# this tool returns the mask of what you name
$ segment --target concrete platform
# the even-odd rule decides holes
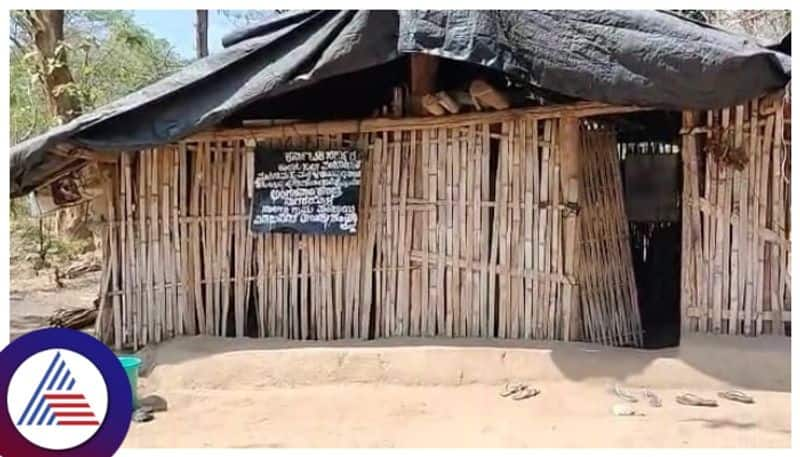
[[[790,337],[749,337],[687,335],[678,349],[642,350],[575,343],[464,339],[395,339],[363,341],[303,342],[280,339],[218,338],[202,336],[179,338],[144,351],[147,382],[154,386],[162,384],[169,387],[215,389],[234,383],[240,386],[284,386],[376,382],[410,386],[433,385],[501,384],[516,379],[550,382],[567,381],[604,384],[616,381],[655,388],[701,387],[714,389],[728,387],[785,392],[790,392]]]

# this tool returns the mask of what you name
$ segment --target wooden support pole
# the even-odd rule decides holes
[[[409,58],[410,66],[410,75],[409,79],[411,87],[410,88],[409,112],[413,115],[424,116],[429,114],[422,106],[422,97],[435,92],[439,61],[438,57],[426,54],[421,54],[411,54]]]

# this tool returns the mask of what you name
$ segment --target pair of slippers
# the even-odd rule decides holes
[[[675,398],[679,404],[690,406],[717,407],[719,403],[714,399],[709,399],[700,397],[690,393],[686,393]],[[728,400],[746,404],[751,404],[755,403],[753,397],[740,391],[732,390],[731,391],[719,392],[718,397]]]
[[[729,400],[746,404],[752,404],[756,402],[753,397],[740,391],[732,390],[731,391],[719,392],[718,395],[721,398]]]
[[[619,398],[625,401],[630,403],[634,403],[638,402],[637,397],[627,392],[620,387],[619,384],[615,384],[613,388],[614,394]],[[661,399],[654,393],[647,389],[642,390],[642,395],[648,402],[651,407],[661,407],[662,405]]]
[[[529,386],[525,384],[517,383],[513,384],[506,384],[503,391],[499,395],[504,398],[509,397],[514,400],[522,400],[530,398],[537,396],[540,392],[540,390]]]

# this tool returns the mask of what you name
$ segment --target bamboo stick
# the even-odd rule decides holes
[[[524,121],[516,121],[510,124],[512,131],[511,141],[509,150],[511,154],[510,161],[510,200],[514,203],[510,216],[510,247],[509,258],[512,269],[518,272],[523,269],[521,258],[524,254],[521,244],[521,235],[520,231],[522,227],[521,204],[521,197],[522,193],[520,189],[525,180],[522,174],[523,168],[521,164],[521,126]],[[512,277],[510,283],[511,319],[510,326],[510,336],[515,339],[520,337],[524,311],[523,283],[520,277]]]
[[[445,299],[447,284],[445,281],[445,259],[447,255],[447,206],[439,203],[438,208],[437,222],[438,234],[436,246],[436,251],[439,259],[436,270],[436,283],[438,288],[436,299],[436,335],[446,335],[449,329],[446,319],[445,312]],[[446,177],[445,169],[446,169],[448,150],[447,149],[447,129],[438,129],[438,145],[436,149],[437,153],[438,166],[437,175],[437,183],[436,187],[439,200],[443,200],[447,198]]]
[[[775,112],[775,121],[772,158],[773,162],[773,216],[774,220],[773,229],[784,239],[788,239],[785,220],[786,212],[785,208],[787,198],[784,190],[784,168],[787,157],[784,153],[783,143],[784,139],[784,112],[782,99],[780,108]],[[775,276],[778,283],[772,287],[773,295],[773,333],[786,335],[786,329],[780,320],[783,309],[783,302],[786,291],[788,260],[788,250],[778,245],[773,244],[773,256],[777,272]]]
[[[200,217],[191,225],[190,236],[190,265],[192,270],[196,316],[198,324],[198,333],[209,334],[208,317],[210,310],[206,312],[205,306],[208,302],[208,291],[204,297],[201,285],[202,273],[202,266],[204,257],[201,253],[201,229],[205,227],[201,223]],[[200,202],[201,188],[204,184],[204,176],[205,148],[203,144],[198,144],[193,163],[193,177],[191,189],[191,199],[189,207],[189,211],[192,216],[200,216]]]
[[[540,165],[541,161],[539,137],[539,121],[531,119],[528,123],[530,141],[528,142],[531,156],[528,160],[528,167],[527,182],[530,187],[526,195],[526,216],[528,217],[526,225],[526,267],[534,271],[541,271],[541,259],[538,254],[539,238],[538,222],[541,212],[537,207],[540,194]],[[540,335],[537,330],[537,324],[541,318],[541,303],[538,299],[540,295],[538,280],[531,280],[526,288],[526,308],[530,307],[530,315],[525,338],[535,338]],[[527,244],[530,239],[530,245]]]
[[[767,196],[768,188],[769,166],[772,149],[772,143],[774,128],[774,117],[769,115],[762,140],[762,145],[760,160],[760,165],[758,171],[758,180],[760,188],[757,190],[758,194],[758,204],[759,208],[758,217],[758,227],[767,227],[768,195]],[[765,305],[769,298],[769,284],[765,279],[767,272],[767,260],[766,253],[767,247],[763,239],[759,238],[757,242],[757,246],[756,257],[759,265],[756,276],[756,289],[758,297],[756,304],[758,312],[756,316],[756,335],[762,335],[763,329]]]
[[[172,226],[171,209],[172,192],[171,185],[175,185],[172,161],[174,157],[174,148],[170,148],[160,155],[161,161],[161,209],[161,229],[162,259],[159,280],[164,298],[165,320],[163,339],[170,339],[174,337],[176,332],[176,318],[175,291],[167,291],[165,284],[175,282],[174,276],[177,268],[173,260],[174,248],[170,234]]]
[[[376,233],[375,228],[376,223],[373,214],[364,214],[364,209],[372,206],[372,194],[369,188],[374,186],[367,186],[367,190],[360,192],[360,205],[359,210],[360,228],[358,232],[358,244],[365,247],[362,251],[360,266],[360,288],[362,292],[358,309],[358,325],[356,338],[369,338],[369,328],[373,298],[373,283],[374,277],[372,269]],[[362,182],[373,183],[375,178],[374,176],[375,148],[369,149],[369,145],[371,137],[369,134],[360,134],[359,141],[360,151],[368,151],[362,157]]]
[[[139,222],[139,258],[136,264],[143,269],[143,275],[140,275],[140,282],[139,286],[140,290],[141,316],[142,326],[134,325],[134,329],[141,330],[141,339],[142,345],[148,345],[149,333],[153,327],[152,316],[152,292],[146,292],[151,290],[149,286],[151,277],[152,265],[147,254],[148,240],[146,226],[147,211],[146,206],[146,200],[150,151],[143,151],[139,158],[139,173],[136,178],[139,182],[139,204],[137,207],[137,214]]]
[[[420,220],[420,248],[424,256],[421,266],[419,285],[420,294],[417,306],[419,313],[419,329],[417,335],[421,336],[433,334],[429,329],[430,309],[430,278],[431,272],[428,259],[430,248],[431,221],[434,216],[432,210],[422,212]],[[424,200],[430,198],[431,194],[430,183],[431,169],[430,133],[428,129],[420,131],[421,141],[419,153],[421,166],[420,173],[420,179],[421,193],[418,197]]]
[[[108,224],[107,232],[109,256],[106,262],[105,268],[110,277],[102,280],[101,287],[107,287],[110,280],[110,288],[116,290],[119,286],[119,280],[125,281],[120,271],[121,262],[119,260],[118,236],[125,240],[125,228]],[[120,182],[122,175],[120,171],[120,162],[118,162],[114,169],[112,177],[105,190],[107,221],[117,221],[115,199],[115,188],[124,189]],[[121,308],[124,304],[117,295],[111,299],[111,305],[113,332],[113,345],[116,350],[120,350],[123,346]],[[102,301],[97,319],[97,335],[104,341],[108,341],[108,335],[104,333],[105,310],[108,290],[101,291],[100,297]],[[120,201],[124,200],[124,192],[120,197]],[[124,256],[124,240],[121,247]],[[124,207],[120,205],[118,211],[122,211]]]
[[[121,181],[119,199],[120,213],[124,215],[125,224],[121,229],[121,268],[122,272],[121,281],[126,292],[121,298],[122,309],[116,309],[114,314],[115,320],[115,347],[125,346],[130,341],[126,330],[135,306],[133,300],[134,281],[132,277],[131,263],[133,259],[132,219],[130,211],[131,191],[131,173],[130,158],[128,153],[123,153],[120,157],[120,167]]]
[[[478,241],[480,237],[480,227],[479,223],[480,211],[480,190],[478,174],[479,160],[478,150],[476,144],[476,131],[475,126],[471,126],[468,130],[464,153],[465,179],[466,190],[464,196],[465,226],[465,232],[462,236],[465,240],[465,257],[473,262],[479,262],[479,252]],[[465,319],[466,328],[465,336],[474,337],[479,336],[480,316],[479,293],[479,269],[470,268],[466,269],[466,285],[463,297],[468,310]]]
[[[481,336],[494,336],[493,312],[494,294],[491,284],[492,270],[487,271],[483,269],[481,273],[480,287],[481,305],[480,315],[481,327]],[[481,201],[488,201],[490,189],[490,168],[491,152],[490,127],[487,123],[481,127],[480,171],[481,179]],[[490,261],[489,207],[481,207],[481,240],[480,257],[482,265]]]
[[[215,236],[211,239],[215,249],[213,273],[217,280],[214,284],[216,288],[214,300],[218,300],[216,307],[218,313],[215,331],[218,335],[229,336],[228,325],[231,301],[230,300],[230,266],[231,256],[235,262],[238,256],[236,252],[231,251],[231,237],[229,225],[229,221],[223,217],[214,226],[214,231],[219,230],[219,237]],[[217,215],[225,216],[229,214],[232,198],[231,179],[236,170],[233,156],[224,143],[217,143],[217,156],[214,164],[216,192],[212,201],[215,206],[213,213]],[[238,317],[237,312],[234,308],[234,328],[238,327]]]
[[[466,248],[465,243],[467,234],[465,209],[466,203],[466,167],[465,163],[466,155],[464,133],[463,129],[454,129],[454,154],[452,164],[453,188],[453,256],[455,260],[461,260],[465,255]],[[467,305],[464,291],[466,279],[462,276],[467,274],[459,267],[455,267],[453,275],[454,282],[453,287],[454,313],[454,335],[458,337],[466,337],[466,327]]]
[[[398,266],[396,302],[397,306],[396,321],[393,326],[393,335],[408,335],[410,327],[409,297],[410,275],[407,254],[409,250],[410,236],[410,225],[413,221],[411,214],[407,212],[407,198],[410,184],[412,180],[413,162],[414,157],[407,150],[400,152],[400,168],[398,196],[399,202],[397,224],[397,232]],[[396,140],[401,138],[402,133],[396,132]]]
[[[446,200],[443,210],[444,216],[443,238],[440,247],[445,262],[454,258],[454,243],[453,234],[454,226],[453,215],[454,211],[453,196],[454,182],[453,167],[454,159],[457,153],[454,149],[453,141],[457,133],[448,128],[444,130],[445,142],[445,153],[442,157],[442,168],[440,172],[444,178],[443,190]],[[445,299],[444,304],[444,316],[445,334],[449,337],[454,337],[454,330],[455,308],[456,304],[455,291],[454,268],[450,267],[445,263],[444,292]]]
[[[437,228],[438,209],[436,205],[438,197],[437,183],[438,147],[436,130],[426,129],[423,133],[423,143],[424,153],[428,158],[426,167],[427,179],[426,194],[430,203],[430,209],[427,215],[428,228],[427,237],[428,244],[423,262],[428,265],[428,256],[433,253],[437,259],[436,268],[428,269],[428,278],[429,283],[428,298],[426,305],[426,312],[427,316],[424,335],[431,336],[436,335],[436,320],[438,305],[439,284],[438,279],[438,270],[441,266],[438,262],[438,252],[437,243],[438,239]]]
[[[561,222],[560,214],[550,209],[550,224],[546,229],[549,235],[549,242],[546,248],[549,253],[549,266],[551,272],[560,272],[561,265]],[[548,339],[558,339],[556,324],[558,320],[559,305],[559,286],[551,284],[548,299],[548,318],[546,335]],[[558,206],[560,202],[560,186],[559,182],[560,174],[561,151],[556,147],[552,152],[549,171],[550,175],[549,185],[550,185],[549,193],[554,205]],[[546,136],[546,141],[553,141],[554,138],[558,138],[558,132],[560,128],[560,120],[553,120],[551,124],[550,134]]]
[[[740,304],[740,297],[742,293],[741,280],[739,269],[740,254],[740,244],[742,236],[742,223],[731,226],[730,262],[729,284],[730,304],[730,317],[727,332],[733,334],[738,334],[738,320]],[[731,196],[733,204],[731,215],[740,216],[742,211],[746,211],[743,201],[741,189],[742,185],[742,178],[740,170],[734,170]],[[744,106],[740,105],[735,108],[734,115],[734,149],[743,148],[744,134],[743,128],[744,120]]]
[[[386,239],[386,212],[380,214],[372,213],[370,217],[373,221],[371,239],[375,254],[372,264],[375,276],[373,298],[374,296],[374,327],[368,331],[375,337],[383,336],[384,320],[384,300],[385,288],[384,283],[385,279],[384,270],[384,249],[383,245]],[[384,207],[386,180],[387,141],[388,143],[387,133],[375,136],[375,143],[373,151],[375,156],[372,166],[372,173],[374,185],[372,189],[372,207]]]
[[[149,233],[149,244],[151,249],[148,255],[149,270],[148,277],[149,284],[150,302],[151,334],[150,338],[157,343],[161,342],[164,329],[165,314],[164,305],[164,296],[159,285],[163,277],[162,273],[161,242],[159,230],[159,205],[160,169],[159,164],[162,157],[158,150],[150,150],[148,154],[149,178],[149,196],[148,201],[150,220],[148,225]]]

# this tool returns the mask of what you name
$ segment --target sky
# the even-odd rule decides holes
[[[151,31],[155,36],[168,40],[183,58],[193,58],[196,54],[194,43],[194,26],[196,18],[196,10],[133,10],[134,18],[137,23]],[[209,10],[209,28],[208,32],[209,52],[213,53],[221,49],[221,40],[226,34],[235,29],[233,22],[218,10]]]

